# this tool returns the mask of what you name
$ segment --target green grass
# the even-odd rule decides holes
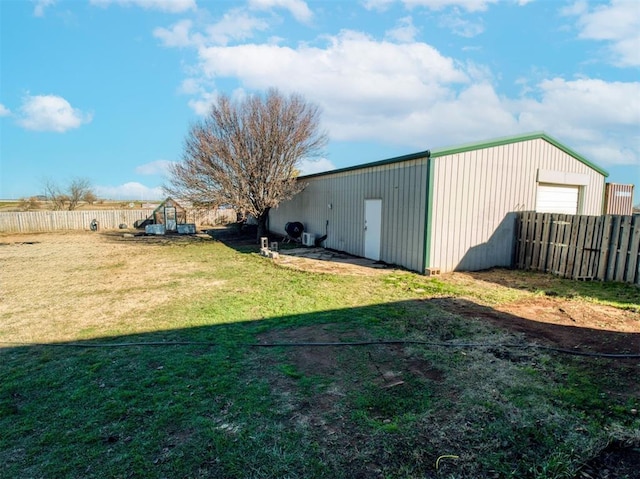
[[[216,280],[216,286],[185,303],[180,299],[156,312],[156,331],[132,335],[125,324],[92,342],[195,341],[212,343],[208,345],[81,348],[60,346],[11,347],[0,350],[0,477],[74,477],[297,478],[408,477],[433,478],[575,478],[582,464],[610,442],[612,432],[627,437],[639,437],[640,420],[628,411],[639,406],[637,394],[614,394],[630,388],[628,370],[599,359],[554,356],[538,351],[504,353],[493,348],[449,348],[414,345],[328,348],[255,348],[250,345],[297,331],[321,333],[345,341],[399,338],[496,344],[520,341],[518,337],[482,323],[457,317],[429,300],[435,297],[462,297],[485,305],[511,301],[541,290],[526,286],[527,274],[517,276],[523,287],[484,288],[404,273],[385,276],[357,277],[307,273],[283,268],[254,254],[236,251],[217,243],[165,247],[164,253],[201,266],[191,277]],[[545,287],[589,301],[596,296],[589,283],[570,283],[547,277]],[[607,285],[596,300],[637,306],[625,285]],[[458,456],[442,460],[436,472],[435,461],[442,455]]]

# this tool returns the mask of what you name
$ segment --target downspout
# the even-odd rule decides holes
[[[432,231],[432,214],[433,192],[433,181],[434,176],[433,171],[434,165],[430,151],[427,151],[427,172],[425,198],[425,205],[424,232],[423,251],[424,267],[423,274],[428,274],[430,266],[431,243],[432,241],[431,235]]]

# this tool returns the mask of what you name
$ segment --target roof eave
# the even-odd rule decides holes
[[[610,174],[605,170],[587,159],[570,148],[564,145],[544,132],[540,131],[530,133],[494,139],[492,140],[467,144],[449,148],[436,149],[431,151],[431,157],[436,158],[476,150],[500,146],[515,143],[539,139],[546,141],[606,177]]]
[[[300,176],[297,178],[302,179],[307,179],[352,171],[379,166],[413,160],[423,158],[428,158],[430,154],[429,150],[419,152],[387,159],[374,162],[347,167],[323,172]]]
[[[308,179],[380,166],[423,158],[435,158],[462,153],[470,151],[500,146],[520,142],[541,139],[553,145],[604,176],[608,177],[609,173],[605,170],[587,159],[570,148],[564,145],[544,132],[543,131],[529,133],[499,138],[491,140],[432,150],[427,150],[374,162],[357,165],[323,172],[300,176],[299,179]]]

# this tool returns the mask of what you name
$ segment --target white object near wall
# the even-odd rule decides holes
[[[304,232],[302,234],[302,244],[305,246],[314,246],[315,244],[315,235],[310,233]]]

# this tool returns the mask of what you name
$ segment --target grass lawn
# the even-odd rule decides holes
[[[505,271],[501,282],[488,282],[478,275],[428,278],[398,270],[369,275],[322,274],[285,268],[256,254],[254,247],[232,248],[215,240],[142,240],[87,233],[60,235],[0,236],[0,281],[3,291],[0,307],[0,478],[515,478],[595,478],[615,458],[617,478],[636,478],[640,459],[640,388],[637,377],[640,360],[574,356],[526,346],[532,342],[525,334],[449,308],[451,298],[488,311],[553,295],[574,304],[622,310],[638,320],[636,330],[607,335],[618,340],[640,334],[640,295],[637,288],[623,284],[575,283],[547,276]],[[334,343],[384,341],[408,340],[404,343],[341,346]]]

